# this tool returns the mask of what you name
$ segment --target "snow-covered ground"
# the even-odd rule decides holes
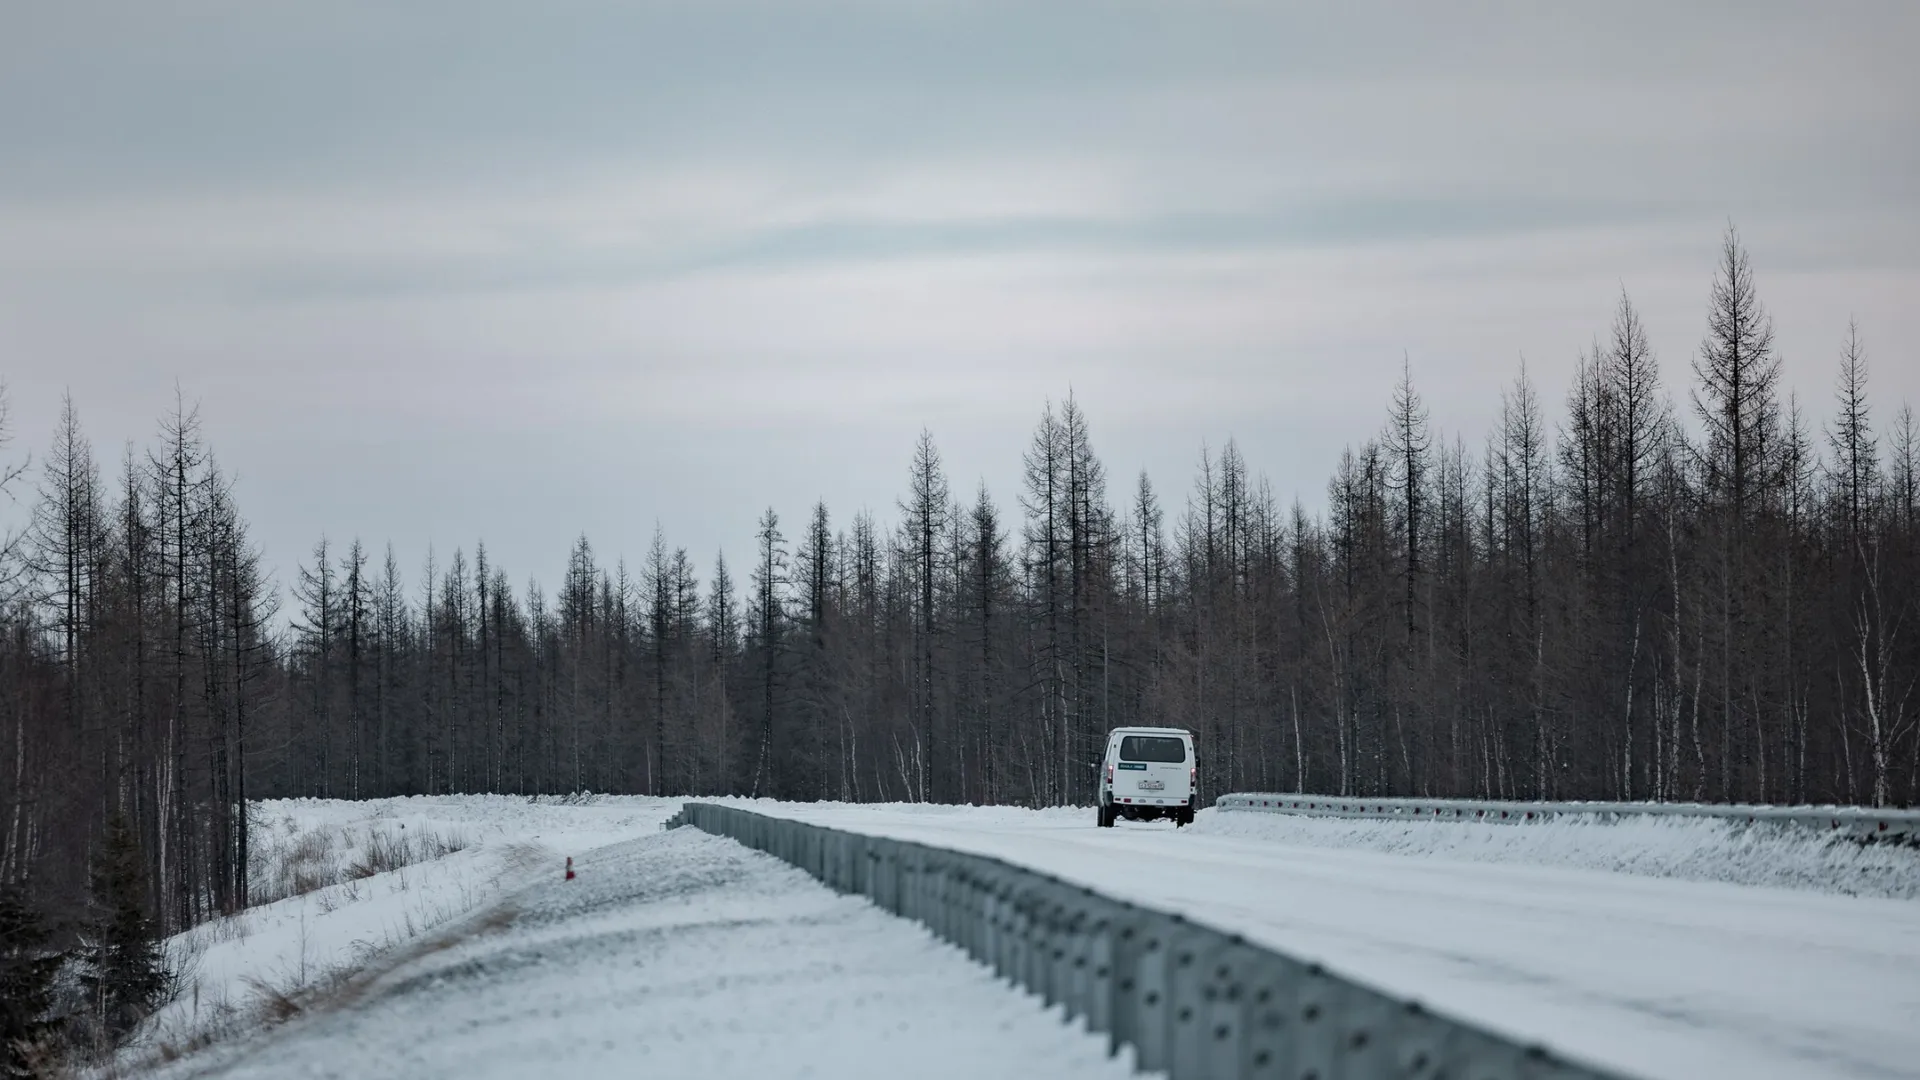
[[[533,880],[562,878],[565,859],[620,840],[655,833],[680,802],[632,798],[591,798],[571,803],[498,796],[369,800],[287,800],[253,804],[253,888],[255,898],[282,897],[227,918],[213,920],[168,941],[168,949],[184,966],[187,978],[179,996],[147,1023],[123,1059],[136,1064],[250,1031],[265,1019],[301,1007],[301,1001],[403,949],[431,940],[436,932]]]
[[[1709,818],[1645,816],[1614,819],[1568,817],[1544,823],[1516,824],[1335,818],[1250,811],[1202,811],[1194,829],[1203,834],[1320,847],[1367,849],[1395,854],[1485,862],[1531,864],[1747,885],[1772,886],[1869,897],[1920,899],[1920,848],[1893,844],[1861,844],[1845,833],[1775,824],[1755,825]]]
[[[416,1077],[637,1076],[756,1080],[791,1077],[876,1078],[1123,1077],[1132,1075],[1129,1056],[1108,1059],[1103,1038],[1073,1027],[920,928],[856,898],[840,896],[778,860],[692,828],[612,843],[577,858],[577,881],[550,872],[418,943],[404,947],[365,977],[340,982],[304,1012],[262,1035],[229,1041],[159,1070],[165,1077]],[[572,833],[541,823],[539,837],[561,851],[664,815],[662,806],[607,799],[568,820]],[[480,831],[503,804],[450,803],[448,814]],[[355,811],[335,805],[324,812],[347,824]],[[427,818],[439,820],[437,807],[419,807]]]
[[[1268,819],[1254,826],[1209,809],[1191,831],[1159,823],[1096,829],[1091,810],[1032,812],[998,808],[760,803],[752,808],[836,827],[999,857],[1249,937],[1443,1011],[1635,1075],[1676,1080],[1920,1076],[1920,902],[1860,894],[1862,881],[1882,881],[1882,893],[1911,896],[1912,864],[1896,849],[1881,849],[1893,868],[1824,882],[1806,861],[1777,879],[1815,888],[1788,888],[1617,872],[1621,866],[1658,866],[1625,856],[1636,843],[1663,845],[1668,862],[1693,860],[1696,874],[1746,880],[1770,851],[1789,862],[1808,856],[1798,840],[1754,834],[1613,834],[1583,825],[1487,826]],[[1403,831],[1500,830],[1497,834],[1388,835],[1390,826]]]
[[[211,1045],[158,1068],[161,1076],[637,1074],[667,1076],[1123,1076],[1126,1063],[913,925],[826,889],[773,859],[692,830],[658,831],[681,801],[599,797],[570,802],[468,796],[359,802],[300,800],[257,805],[255,895],[294,894],[173,940],[174,951],[195,956],[193,986],[156,1018],[122,1064],[150,1064]],[[1303,818],[1205,810],[1191,830],[1160,824],[1094,828],[1092,811],[730,802],[759,810],[1006,858],[1262,941],[1453,1014],[1646,1078],[1920,1077],[1920,851],[1694,821],[1488,825]],[[566,856],[578,859],[579,880],[562,881]]]

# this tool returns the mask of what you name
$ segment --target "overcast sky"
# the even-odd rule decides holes
[[[1121,500],[1143,467],[1177,506],[1202,448],[1234,437],[1281,497],[1318,507],[1339,449],[1377,432],[1404,353],[1443,433],[1478,444],[1524,354],[1555,417],[1576,353],[1605,328],[1622,287],[1642,309],[1670,387],[1683,401],[1722,230],[1738,223],[1794,387],[1823,420],[1847,318],[1859,318],[1881,417],[1920,389],[1920,5],[1823,3],[1339,4],[792,2],[169,0],[66,0],[16,6],[0,39],[0,374],[10,386],[19,454],[43,457],[65,389],[110,471],[127,439],[149,440],[178,383],[240,487],[240,504],[282,583],[319,534],[395,544],[412,578],[430,541],[443,553],[481,538],[512,575],[555,584],[571,538],[585,530],[605,560],[640,559],[657,520],[707,575],[716,546],[744,562],[757,513],[772,504],[791,526],[822,496],[841,522],[863,505],[891,521],[917,431],[932,429],[959,495],[984,481],[1014,510],[1019,456],[1047,399],[1078,396]]]

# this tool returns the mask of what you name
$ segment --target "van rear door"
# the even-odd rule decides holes
[[[1183,805],[1191,796],[1191,766],[1186,740],[1178,735],[1156,735],[1141,734],[1122,736],[1113,781],[1113,795],[1116,800],[1129,799],[1136,803],[1167,805]]]

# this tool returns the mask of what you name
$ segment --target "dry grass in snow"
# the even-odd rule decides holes
[[[253,907],[203,924],[165,943],[181,986],[177,998],[153,1015],[106,1072],[143,1071],[348,999],[364,978],[398,959],[504,925],[514,910],[506,895],[545,874],[562,874],[566,856],[656,830],[680,805],[665,800],[594,798],[545,803],[503,796],[449,796],[365,801],[289,800],[254,804],[249,885]]]

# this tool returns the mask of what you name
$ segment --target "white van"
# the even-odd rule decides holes
[[[1110,732],[1102,765],[1098,815],[1099,827],[1112,827],[1118,816],[1137,821],[1171,817],[1179,827],[1194,821],[1197,771],[1192,734],[1185,729],[1157,727],[1124,727]]]

